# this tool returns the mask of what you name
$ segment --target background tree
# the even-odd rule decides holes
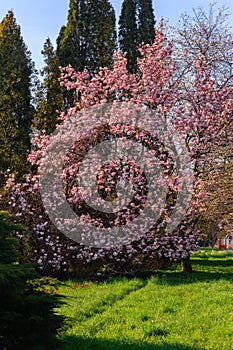
[[[216,8],[216,3],[212,2],[207,11],[200,7],[194,11],[193,16],[185,14],[182,15],[177,28],[174,28],[174,42],[175,46],[174,55],[178,69],[179,79],[184,82],[186,79],[186,85],[192,78],[190,72],[195,61],[201,57],[205,64],[211,72],[211,76],[219,86],[227,85],[233,87],[233,36],[227,20],[230,14],[226,7]]]
[[[85,26],[87,25],[86,20],[86,15],[85,0],[70,0],[68,16],[67,21],[67,25],[61,27],[59,35],[57,39],[57,53],[59,60],[61,66],[66,66],[70,64],[78,70],[82,70],[85,68],[86,46],[85,39],[86,35],[86,31]]]
[[[147,43],[152,44],[154,40],[155,36],[155,18],[153,10],[152,1],[150,0],[138,0],[138,42],[139,44],[143,43]]]
[[[30,148],[30,136],[33,113],[33,109],[31,103],[31,92],[32,82],[33,64],[30,57],[30,52],[28,51],[21,35],[20,28],[17,24],[12,11],[9,11],[0,24],[0,168],[2,172],[9,168],[20,175],[26,171],[27,155]]]
[[[121,12],[119,20],[119,35],[118,37],[120,50],[124,53],[127,52],[126,59],[127,57],[127,69],[132,73],[136,72],[137,62],[137,58],[139,57],[138,44],[137,18],[136,11],[136,0],[124,0],[122,4]]]
[[[115,11],[108,0],[95,0],[91,1],[83,0],[71,0],[68,15],[67,25],[62,27],[57,42],[57,53],[61,66],[66,66],[69,64],[77,70],[80,71],[87,69],[91,72],[96,72],[101,67],[111,67],[113,54],[116,47]]]
[[[87,1],[87,18],[90,18],[87,28],[87,41],[86,45],[87,49],[87,62],[85,68],[89,70],[89,72],[97,72],[100,67],[111,67],[113,63],[113,54],[116,48],[116,22],[115,13],[114,9],[108,0],[96,0],[92,1]]]
[[[152,44],[154,40],[155,36],[155,19],[151,0],[124,0],[122,4],[121,12],[119,20],[119,47],[122,52],[127,52],[127,67],[130,73],[135,73],[137,70],[137,58],[141,56],[138,49],[141,43],[148,44],[146,43]]]
[[[217,235],[228,235],[232,236],[233,222],[232,204],[233,202],[233,159],[232,154],[233,148],[232,144],[232,120],[227,126],[227,134],[231,133],[229,137],[230,142],[223,143],[217,147],[213,147],[211,156],[208,163],[205,166],[204,182],[205,190],[201,199],[201,203],[203,210],[202,218],[207,222],[212,224],[212,230],[206,231],[207,237],[212,231],[214,234],[214,243],[216,243]]]
[[[202,7],[195,10],[193,16],[182,15],[178,28],[174,28],[174,48],[173,55],[177,69],[174,77],[180,92],[180,102],[184,106],[184,114],[189,113],[191,125],[194,114],[189,112],[190,102],[195,94],[196,101],[195,114],[204,116],[197,119],[195,127],[199,140],[207,138],[210,123],[220,121],[223,116],[219,112],[219,106],[227,111],[232,109],[229,102],[232,97],[233,69],[233,40],[232,31],[228,23],[229,12],[226,7],[216,8],[216,3],[212,2],[206,12]],[[199,157],[206,159],[202,163],[202,197],[199,201],[200,206],[199,217],[197,221],[197,227],[213,242],[219,232],[220,227],[225,227],[227,231],[232,230],[231,205],[232,193],[231,189],[232,147],[232,117],[228,116],[222,125],[221,138],[219,135],[208,142],[209,148],[201,151]],[[199,78],[203,85],[203,91],[202,95],[197,96],[193,89],[198,83],[193,72],[195,66],[198,60],[202,61]],[[212,124],[212,132],[214,135],[216,125]],[[192,138],[193,131],[190,130],[188,140]],[[206,119],[205,124],[200,120],[204,117]],[[228,102],[224,108],[224,99]]]
[[[116,33],[115,12],[112,6],[108,0],[95,0],[91,1],[85,0],[70,0],[67,24],[66,26],[62,26],[57,40],[57,55],[59,60],[60,66],[64,67],[70,65],[78,71],[82,71],[86,68],[92,74],[97,71],[101,67],[110,67],[112,64],[113,53],[116,48]],[[74,102],[76,98],[75,92],[71,90],[72,91],[63,91],[63,106],[66,110],[74,105]]]
[[[45,42],[42,52],[46,66],[42,69],[41,74],[44,79],[42,83],[39,84],[37,95],[37,110],[35,114],[34,121],[34,127],[38,130],[44,130],[48,134],[52,133],[59,121],[58,117],[62,109],[63,96],[61,87],[59,81],[60,74],[58,58],[51,42],[50,38],[47,38]]]
[[[195,191],[195,199],[193,203],[192,214],[192,220],[194,223],[194,229],[200,230],[209,241],[214,244],[213,240],[216,238],[218,228],[223,218],[229,217],[229,206],[231,202],[232,194],[229,190],[231,182],[230,167],[225,165],[227,159],[228,163],[232,141],[232,112],[233,108],[232,99],[232,90],[228,87],[219,87],[218,83],[211,76],[211,71],[206,67],[204,57],[202,62],[201,58],[192,68],[194,80],[192,85],[184,92],[181,88],[180,93],[179,107],[183,105],[183,115],[179,114],[179,118],[175,118],[179,132],[186,132],[186,143],[189,149],[191,157],[194,161],[194,174],[197,179],[196,183],[198,187]]]

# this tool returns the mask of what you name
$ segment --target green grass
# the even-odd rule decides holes
[[[180,271],[161,271],[148,279],[115,279],[107,282],[79,284],[69,281],[61,285],[58,292],[65,296],[66,303],[58,312],[67,317],[66,329],[60,336],[62,343],[59,350],[86,350],[90,349],[103,350],[138,350],[142,349],[173,350],[233,350],[233,253],[217,252],[209,250],[195,253],[192,257],[193,267],[195,272],[191,274],[184,274]]]

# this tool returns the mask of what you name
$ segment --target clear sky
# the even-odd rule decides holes
[[[21,27],[22,34],[25,42],[32,54],[32,58],[35,63],[37,68],[41,68],[43,65],[43,59],[41,52],[45,39],[49,36],[55,46],[56,40],[61,26],[66,23],[68,10],[69,0],[4,0],[0,0],[0,19],[3,19],[9,9],[13,9],[17,22]],[[193,8],[196,8],[200,6],[205,8],[208,6],[209,0],[154,0],[153,3],[157,22],[161,16],[168,20],[172,24],[176,24],[181,14],[185,12],[192,15]],[[225,5],[228,7],[231,14],[233,14],[233,1],[231,0],[218,0],[217,2],[218,6]],[[115,9],[117,17],[118,18],[120,12],[122,0],[111,0],[112,3]],[[230,23],[233,28],[233,15],[230,18]]]

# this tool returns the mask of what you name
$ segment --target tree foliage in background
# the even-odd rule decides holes
[[[130,72],[134,73],[137,66],[137,59],[139,55],[138,48],[138,34],[137,29],[136,6],[136,0],[125,0],[122,5],[121,14],[119,20],[119,47],[122,52],[127,52],[127,67]]]
[[[19,25],[17,25],[13,12],[10,10],[0,24],[0,171],[4,171],[8,168],[22,176],[25,171],[27,160],[27,155],[30,150],[30,138],[31,126],[33,115],[33,111],[31,103],[31,94],[33,67],[29,52],[22,38]]]
[[[39,84],[37,94],[36,107],[36,111],[34,119],[34,127],[38,130],[44,130],[48,134],[52,133],[59,121],[59,116],[61,109],[62,111],[63,96],[59,81],[60,74],[58,58],[51,42],[50,38],[47,38],[45,42],[44,47],[42,53],[44,57],[45,65],[41,72],[42,77],[44,78],[43,82]]]
[[[155,34],[155,19],[151,0],[124,0],[122,4],[121,12],[119,20],[119,47],[122,52],[127,52],[127,67],[130,73],[135,73],[137,70],[137,59],[140,55],[138,48],[142,43],[147,44],[147,43],[152,44],[154,40]]]
[[[215,234],[215,242],[218,235],[228,235],[232,237],[233,217],[232,207],[233,199],[233,145],[233,121],[231,120],[227,127],[226,133],[230,135],[230,142],[222,142],[222,145],[218,147],[213,147],[210,161],[205,166],[205,178],[206,190],[201,200],[203,208],[203,212],[202,219],[212,224],[212,227],[217,227],[217,230],[212,230]]]
[[[174,46],[175,44],[174,56],[179,74],[179,78],[186,86],[192,78],[190,72],[194,62],[201,57],[206,66],[211,72],[211,76],[220,87],[226,85],[233,87],[233,37],[231,28],[229,27],[228,18],[230,14],[226,7],[217,8],[215,2],[211,2],[207,11],[201,7],[198,8],[193,11],[193,15],[183,14],[180,19],[178,27],[174,27]]]
[[[78,69],[83,70],[85,66],[85,29],[85,0],[70,0],[69,9],[67,20],[67,26],[64,25],[61,27],[59,35],[57,39],[57,53],[59,60],[61,66],[66,66],[70,64]]]
[[[154,40],[155,36],[155,18],[153,10],[152,0],[137,0],[138,14],[138,42],[139,44],[143,43],[147,43],[152,44]]]
[[[113,54],[116,47],[115,11],[108,0],[94,0],[90,1],[84,0],[71,0],[69,10],[67,24],[61,28],[57,41],[57,53],[61,66],[65,66],[70,65],[80,72],[87,68],[91,72],[95,72],[101,67],[111,67]]]
[[[57,54],[60,66],[64,67],[70,65],[80,72],[86,69],[93,73],[97,71],[101,67],[110,67],[113,62],[113,54],[116,47],[116,22],[114,9],[108,0],[95,0],[91,1],[85,0],[70,0],[68,16],[67,21],[67,25],[61,27],[59,35],[57,39]],[[63,108],[67,110],[68,108],[73,106],[76,98],[74,91],[63,91]]]
[[[19,225],[14,224],[14,218],[5,212],[0,212],[0,311],[0,348],[5,350],[22,349],[39,349],[44,348],[54,349],[56,344],[55,339],[56,332],[61,325],[62,318],[54,314],[53,308],[59,306],[59,299],[57,295],[51,295],[43,292],[37,289],[40,284],[39,280],[36,285],[31,282],[37,276],[33,268],[22,264],[18,264],[17,239],[15,238],[16,234],[24,234],[25,228]]]
[[[182,14],[178,27],[173,28],[174,42],[174,46],[173,57],[176,63],[177,70],[174,76],[181,92],[182,104],[187,106],[193,98],[192,94],[194,79],[192,68],[198,58],[202,60],[202,68],[207,72],[205,80],[206,87],[214,81],[216,91],[220,94],[226,87],[228,90],[228,102],[233,97],[232,93],[233,81],[233,39],[232,28],[229,27],[228,18],[230,14],[226,7],[216,8],[216,2],[212,2],[207,10],[201,7],[195,9],[192,15]],[[216,147],[215,141],[209,143],[208,155],[209,153],[208,162],[204,162],[202,171],[205,190],[202,194],[202,204],[203,210],[197,223],[197,225],[206,236],[210,235],[210,227],[206,223],[211,223],[213,234],[216,239],[217,231],[228,233],[232,231],[232,170],[233,166],[232,157],[232,139],[233,131],[231,115],[225,125],[225,129]],[[198,97],[199,105],[197,105],[198,110],[205,100],[206,108],[202,108],[199,112],[208,116],[209,112],[207,109],[214,105],[217,101],[216,97],[210,97],[206,90],[203,96]],[[208,129],[208,124],[201,130],[199,121],[197,125],[200,137],[205,137]],[[189,119],[192,120],[192,114]]]

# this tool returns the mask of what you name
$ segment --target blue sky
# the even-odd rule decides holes
[[[52,40],[54,46],[61,26],[66,23],[68,10],[69,0],[41,0],[37,1],[27,0],[0,0],[0,19],[3,18],[9,9],[13,9],[17,22],[21,27],[22,34],[25,42],[32,54],[32,58],[35,62],[38,69],[43,66],[43,59],[41,52],[45,39],[49,36]],[[161,16],[168,20],[172,24],[176,24],[181,14],[185,12],[192,15],[192,9],[200,6],[205,8],[208,6],[209,0],[154,0],[153,3],[157,22]],[[225,5],[229,7],[229,11],[233,14],[233,3],[232,0],[218,0],[217,2],[218,6]],[[112,3],[115,9],[117,17],[119,16],[122,0],[111,0]],[[230,18],[230,23],[233,28],[233,15]]]

